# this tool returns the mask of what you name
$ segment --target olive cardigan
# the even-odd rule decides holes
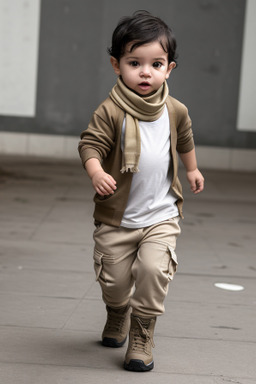
[[[78,148],[82,163],[84,167],[87,160],[91,158],[97,158],[100,162],[105,172],[110,173],[117,183],[117,188],[114,194],[102,197],[96,193],[94,199],[95,204],[94,217],[95,221],[119,227],[125,210],[129,195],[133,174],[130,172],[120,173],[122,161],[121,140],[123,121],[126,113],[121,109],[108,97],[97,109],[94,113],[87,129],[82,132]],[[187,109],[184,104],[169,95],[166,100],[166,104],[168,109],[170,124],[170,148],[172,164],[172,190],[177,196],[177,204],[180,216],[183,217],[182,210],[183,201],[182,188],[178,176],[178,162],[177,153],[183,153],[190,152],[194,147],[193,133],[191,127],[191,122]]]

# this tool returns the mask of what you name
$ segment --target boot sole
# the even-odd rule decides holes
[[[113,348],[119,348],[123,346],[126,341],[127,337],[122,341],[121,342],[117,342],[117,340],[113,338],[109,338],[105,337],[104,339],[103,337],[102,344],[103,346]]]
[[[142,360],[138,360],[134,359],[132,360],[130,360],[129,363],[124,362],[124,369],[125,369],[129,371],[140,372],[144,372],[152,370],[154,367],[154,363],[153,361],[150,363],[146,365]]]

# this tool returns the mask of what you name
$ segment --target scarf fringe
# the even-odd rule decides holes
[[[135,173],[139,172],[139,170],[137,166],[129,165],[125,165],[125,167],[124,165],[120,171],[122,173],[128,172],[130,171],[131,173]]]

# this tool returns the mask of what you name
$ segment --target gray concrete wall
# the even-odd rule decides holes
[[[178,44],[178,68],[173,72],[169,81],[170,93],[188,106],[194,125],[194,132],[197,144],[211,146],[256,149],[256,132],[239,132],[236,127],[244,21],[245,7],[245,0],[161,0],[157,1],[145,0],[130,0],[126,2],[118,0],[98,0],[94,1],[76,0],[41,0],[41,15],[36,112],[35,118],[0,116],[0,131],[78,136],[86,126],[94,109],[108,94],[115,81],[106,50],[111,41],[111,34],[121,16],[132,14],[137,9],[145,9],[162,18],[174,29]]]

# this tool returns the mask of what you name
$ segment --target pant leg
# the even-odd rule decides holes
[[[122,227],[118,228],[102,224],[94,232],[94,239],[95,243],[94,254],[94,265],[96,274],[96,278],[99,282],[102,290],[102,298],[107,305],[114,308],[125,306],[129,303],[131,295],[132,295],[134,282],[131,270],[132,265],[136,257],[138,244],[137,231],[127,229]]]
[[[181,233],[177,218],[172,219],[144,229],[144,236],[140,242],[137,257],[134,262],[132,268],[132,272],[135,283],[135,291],[130,303],[133,308],[133,313],[138,316],[147,317],[152,317],[160,315],[164,312],[164,300],[168,292],[168,287],[170,280],[172,280],[177,268],[177,258],[175,252],[177,236]]]

